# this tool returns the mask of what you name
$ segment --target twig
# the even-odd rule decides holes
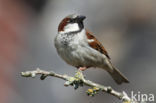
[[[56,73],[52,71],[48,71],[42,70],[38,68],[38,69],[31,71],[21,72],[21,76],[26,77],[35,77],[37,75],[41,75],[40,79],[43,80],[48,76],[56,77],[61,79],[66,80],[65,84],[63,85],[67,86],[71,85],[74,86],[75,90],[76,89],[80,86],[81,86],[85,85],[90,87],[93,89],[89,89],[88,88],[87,93],[89,96],[94,96],[97,92],[101,90],[102,91],[110,94],[116,97],[122,101],[124,103],[136,103],[138,102],[134,101],[129,97],[128,97],[127,93],[123,91],[124,92],[120,92],[116,91],[110,87],[104,86],[93,82],[89,80],[86,80],[83,75],[81,71],[77,71],[74,77],[66,75],[61,75]]]

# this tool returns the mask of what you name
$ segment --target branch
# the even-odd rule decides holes
[[[66,81],[64,85],[65,86],[74,86],[75,90],[76,89],[80,86],[81,86],[85,85],[90,87],[92,88],[87,90],[87,94],[90,96],[94,96],[98,91],[102,91],[112,95],[116,97],[122,101],[124,103],[138,103],[134,101],[129,97],[128,97],[127,93],[123,91],[124,92],[120,92],[116,91],[110,87],[104,86],[93,82],[89,80],[86,80],[83,75],[81,71],[77,71],[74,77],[63,74],[65,75],[62,75],[58,74],[52,71],[48,71],[40,70],[39,68],[33,71],[31,71],[21,72],[21,76],[26,77],[33,77],[33,78],[37,75],[41,75],[40,79],[43,80],[47,77],[50,76],[62,79]]]

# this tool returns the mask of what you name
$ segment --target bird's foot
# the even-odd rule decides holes
[[[88,68],[84,67],[79,67],[78,70],[83,71],[84,71]]]

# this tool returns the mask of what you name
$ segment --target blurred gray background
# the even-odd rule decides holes
[[[85,92],[89,87],[85,87],[74,90],[73,87],[63,87],[64,81],[56,78],[49,77],[43,81],[39,80],[39,76],[34,79],[30,78],[24,78],[20,76],[20,72],[29,70],[33,70],[38,67],[45,70],[52,70],[58,73],[65,74],[74,75],[76,69],[68,65],[58,56],[54,46],[54,38],[57,34],[57,28],[61,20],[67,15],[75,13],[84,15],[88,18],[84,22],[85,26],[89,29],[104,46],[107,50],[113,63],[129,80],[130,84],[117,85],[112,79],[104,70],[91,68],[85,71],[84,73],[88,79],[93,81],[113,88],[118,91],[125,91],[130,95],[132,90],[136,93],[140,92],[144,94],[148,93],[156,94],[156,81],[155,77],[156,71],[156,14],[156,0],[83,0],[0,0],[0,27],[1,25],[0,34],[1,38],[0,53],[1,69],[0,67],[1,77],[0,81],[2,85],[0,87],[1,93],[0,102],[3,103],[115,103],[120,102],[117,98],[101,92],[94,97],[88,97]]]

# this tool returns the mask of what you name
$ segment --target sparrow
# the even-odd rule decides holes
[[[82,71],[83,71],[91,67],[100,68],[106,70],[111,76],[115,81],[117,84],[128,83],[129,83],[128,79],[116,68],[112,65],[110,57],[107,52],[103,45],[95,38],[95,36],[86,29],[84,27],[83,21],[86,17],[82,15],[72,14],[64,18],[60,23],[58,27],[58,33],[55,38],[55,46],[59,56],[68,64],[77,68]]]

